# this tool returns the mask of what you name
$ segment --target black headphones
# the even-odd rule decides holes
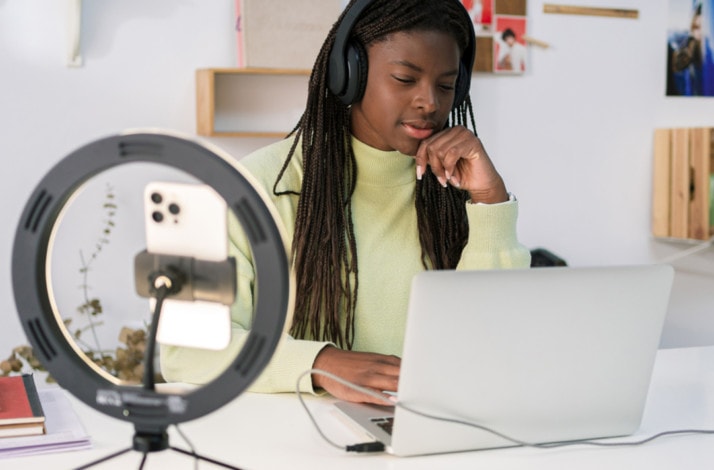
[[[350,105],[358,101],[362,98],[366,84],[368,63],[366,52],[361,44],[349,40],[353,28],[363,11],[371,4],[373,0],[361,0],[355,2],[346,12],[336,31],[335,41],[329,55],[328,70],[328,89],[346,105]],[[453,109],[461,105],[470,91],[471,72],[474,64],[476,44],[474,27],[469,17],[470,36],[468,44],[461,57],[458,74],[456,82]],[[463,6],[459,0],[452,0],[457,2],[463,8]],[[468,13],[463,10],[468,18]]]

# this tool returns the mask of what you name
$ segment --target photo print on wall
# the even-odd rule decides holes
[[[666,92],[667,96],[714,96],[714,0],[669,0],[669,12],[667,36],[667,69]]]
[[[524,38],[527,33],[527,7],[526,0],[460,0],[473,20],[476,37],[476,46],[477,52],[474,65],[474,72],[491,72],[517,74],[524,74],[527,69],[527,51],[526,42]]]

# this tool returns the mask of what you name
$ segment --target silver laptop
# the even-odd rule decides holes
[[[644,265],[640,266],[572,268],[564,267],[493,271],[427,271],[413,278],[398,394],[400,403],[428,414],[472,422],[524,442],[543,443],[621,436],[634,433],[640,425],[667,307],[674,273],[669,265]],[[506,447],[515,443],[477,428],[425,418],[403,409],[339,402],[337,407],[387,447],[387,451],[402,456]]]

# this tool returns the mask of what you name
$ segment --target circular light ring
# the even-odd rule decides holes
[[[242,393],[262,371],[272,357],[292,308],[293,294],[285,236],[269,204],[261,191],[230,157],[219,150],[186,138],[160,132],[135,132],[100,139],[78,149],[59,162],[36,187],[23,211],[15,236],[12,259],[12,276],[15,301],[24,330],[39,359],[60,385],[91,407],[105,414],[135,423],[137,428],[156,429],[197,418],[216,410]],[[49,294],[46,270],[53,228],[65,205],[80,186],[95,175],[116,166],[136,162],[158,163],[182,170],[214,188],[225,200],[245,230],[253,253],[257,285],[263,286],[254,306],[254,321],[243,348],[226,370],[212,381],[185,394],[161,393],[136,386],[112,382],[98,373],[85,357],[77,354],[58,323]]]

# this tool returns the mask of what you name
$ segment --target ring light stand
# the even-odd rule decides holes
[[[111,417],[133,423],[135,428],[133,446],[93,463],[99,463],[134,449],[144,454],[169,448],[167,431],[169,426],[201,417],[225,405],[243,392],[257,377],[272,357],[292,308],[293,294],[286,244],[282,230],[261,192],[227,154],[203,144],[173,135],[155,132],[137,132],[118,135],[98,140],[78,149],[59,162],[41,181],[32,194],[21,216],[13,245],[12,270],[14,297],[23,328],[39,359],[60,385],[90,407]],[[262,287],[254,305],[254,321],[245,343],[237,357],[217,378],[201,387],[183,394],[161,393],[110,378],[74,347],[55,305],[48,282],[54,227],[61,218],[63,208],[81,186],[95,175],[116,166],[134,162],[147,162],[167,165],[187,172],[210,186],[223,197],[245,230],[254,256],[257,285]],[[229,466],[171,446],[174,450],[225,466]]]

